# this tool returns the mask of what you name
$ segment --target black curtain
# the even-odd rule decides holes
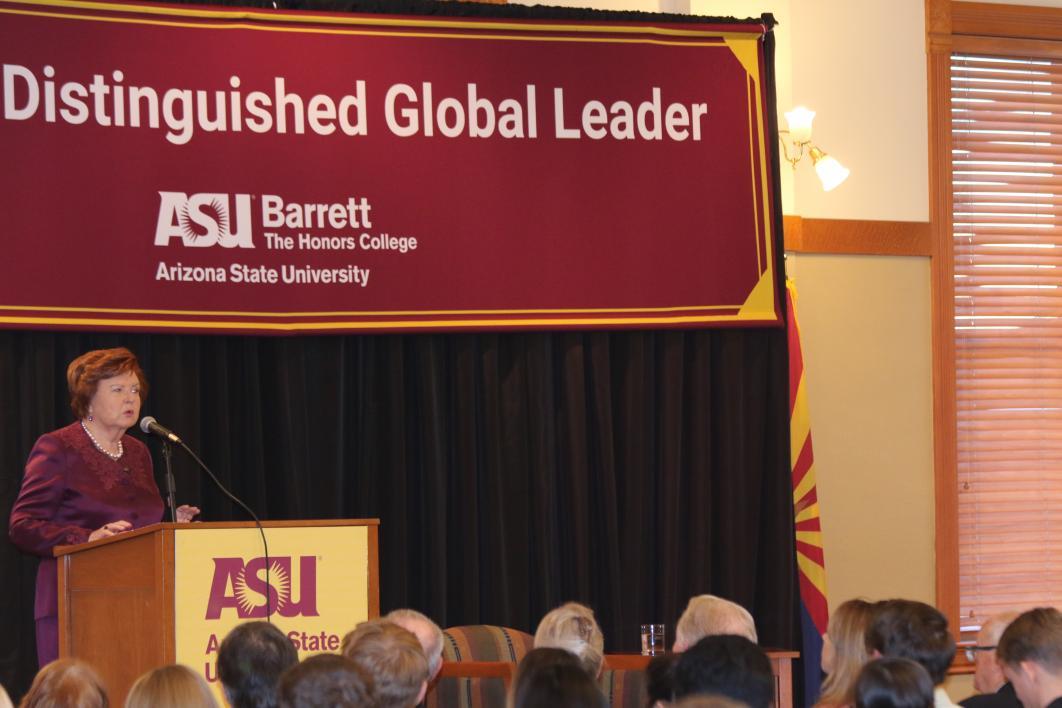
[[[705,331],[483,334],[271,338],[0,331],[0,513],[6,521],[19,487],[25,458],[37,436],[71,421],[64,381],[65,364],[88,349],[124,345],[138,353],[152,386],[143,410],[179,432],[228,486],[266,519],[380,517],[381,606],[421,608],[444,626],[485,622],[532,631],[544,612],[569,598],[595,607],[610,651],[636,651],[641,621],[675,622],[689,596],[707,591],[731,598],[752,610],[765,646],[797,647],[796,588],[788,456],[787,355],[783,329]],[[0,680],[16,694],[24,690],[35,671],[32,607],[36,560],[13,549],[5,535],[0,542],[0,573],[8,600],[0,610]],[[210,521],[245,517],[179,453],[174,460],[180,502],[199,504]],[[157,442],[150,440],[157,471],[161,469]]]

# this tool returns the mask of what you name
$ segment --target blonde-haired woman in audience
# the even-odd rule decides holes
[[[59,659],[46,664],[37,674],[28,692],[19,704],[20,708],[108,708],[108,698],[106,690],[100,677],[87,663],[72,659]]]
[[[603,635],[590,608],[575,602],[568,602],[546,614],[540,622],[534,637],[534,648],[555,648],[567,650],[578,657],[583,667],[594,681],[598,679],[602,673],[604,654],[604,642]]]
[[[853,706],[855,702],[855,684],[862,668],[869,660],[866,647],[865,636],[873,615],[874,604],[860,599],[854,599],[845,602],[836,609],[830,618],[824,640],[820,666],[826,675],[816,708],[828,708]]]
[[[217,702],[204,678],[186,666],[175,664],[162,667],[148,672],[139,677],[130,690],[125,702],[125,708],[218,708]]]

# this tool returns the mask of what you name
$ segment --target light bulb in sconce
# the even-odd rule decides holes
[[[812,147],[809,153],[818,176],[822,184],[824,191],[830,191],[841,184],[848,178],[850,171],[834,158],[828,155],[816,147]]]
[[[799,106],[789,111],[784,114],[787,122],[790,138],[793,142],[798,144],[810,141],[812,130],[812,122],[816,114],[815,112],[803,106]]]
[[[806,107],[800,106],[785,113],[788,129],[777,131],[784,159],[791,164],[793,171],[806,154],[810,157],[825,191],[834,189],[848,178],[850,171],[811,142],[812,122],[816,114]]]

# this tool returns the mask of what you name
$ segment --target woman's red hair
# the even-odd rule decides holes
[[[148,391],[147,381],[135,355],[127,348],[119,348],[90,351],[73,360],[67,368],[67,381],[70,394],[70,406],[78,420],[87,417],[90,401],[97,391],[98,381],[131,372],[138,378],[141,402],[146,398]]]

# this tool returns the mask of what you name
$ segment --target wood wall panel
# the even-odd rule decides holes
[[[823,219],[807,219],[797,216],[784,216],[785,251],[801,253],[875,255],[931,256],[933,251],[929,222]]]

